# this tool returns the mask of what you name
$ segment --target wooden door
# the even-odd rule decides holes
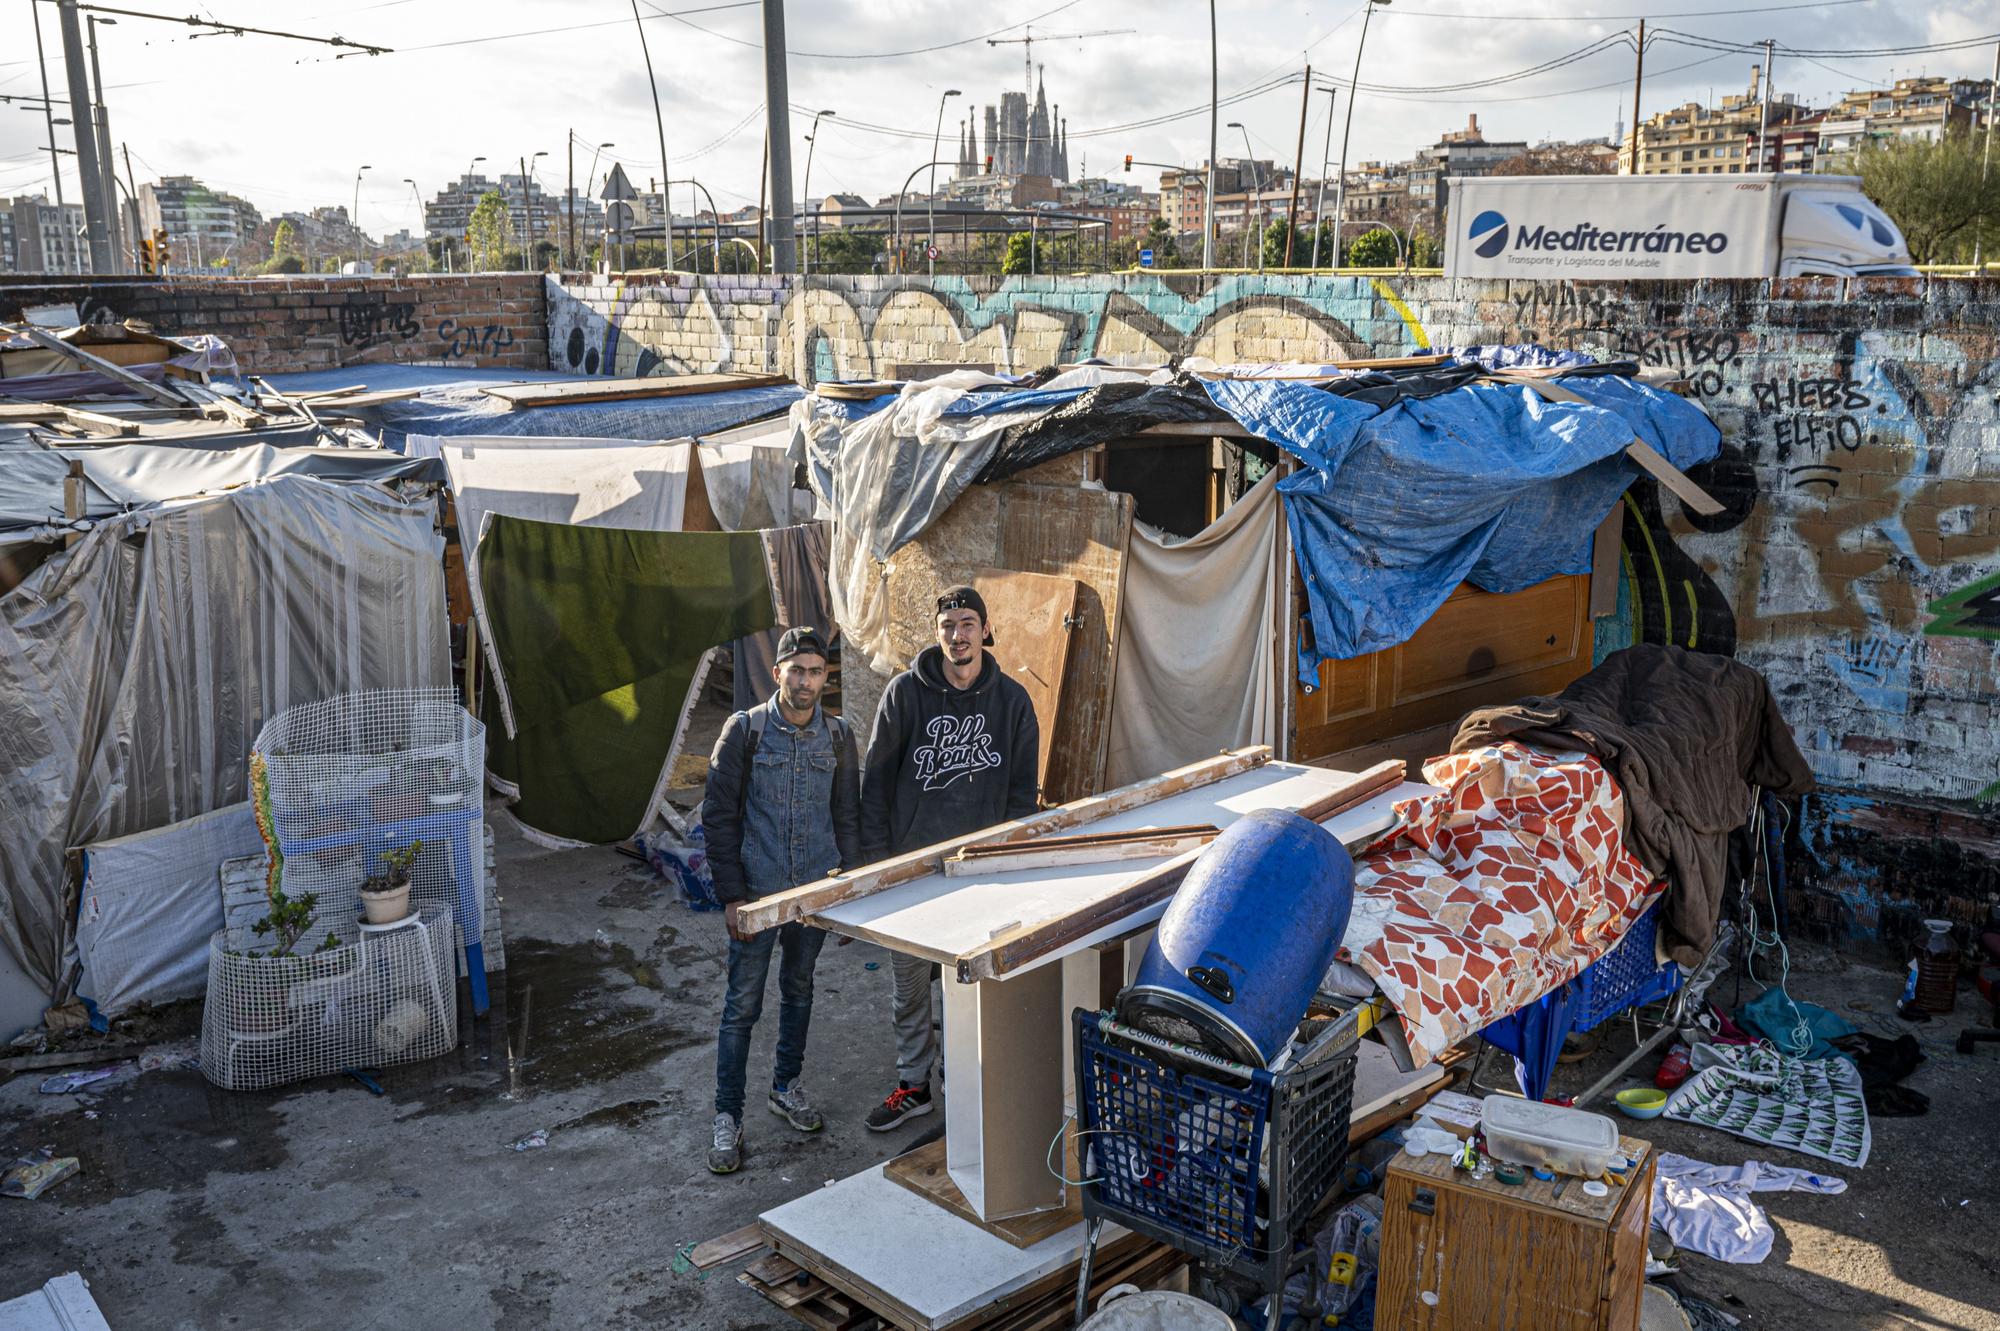
[[[1061,707],[1080,585],[1075,578],[985,568],[974,575],[973,584],[985,600],[995,641],[991,650],[1000,667],[1027,690],[1039,724],[1038,785],[1045,790],[1049,787],[1051,759],[1061,723]]]

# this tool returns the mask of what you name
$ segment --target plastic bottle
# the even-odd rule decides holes
[[[1954,1009],[1960,958],[1958,946],[1952,936],[1952,922],[1944,919],[1928,919],[1923,922],[1929,934],[1920,944],[1916,960],[1916,1004],[1931,1015],[1947,1015]]]
[[[1683,1042],[1676,1042],[1663,1059],[1655,1075],[1655,1084],[1659,1089],[1672,1090],[1682,1084],[1689,1076],[1691,1052],[1689,1046]]]

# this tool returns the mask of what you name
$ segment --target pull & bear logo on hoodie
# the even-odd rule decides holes
[[[993,751],[992,738],[986,731],[986,718],[975,714],[961,718],[942,716],[932,719],[925,727],[931,742],[915,749],[911,755],[916,777],[926,792],[947,787],[961,777],[977,771],[1000,766],[1004,759]]]

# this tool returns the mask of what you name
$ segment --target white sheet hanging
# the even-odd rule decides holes
[[[1284,569],[1277,567],[1282,516],[1273,471],[1202,532],[1186,541],[1168,543],[1136,523],[1129,549],[1120,624],[1106,784],[1113,788],[1237,747],[1272,742],[1276,727],[1275,663],[1276,601]]]

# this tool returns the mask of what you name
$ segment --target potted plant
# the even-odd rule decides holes
[[[384,872],[367,876],[360,886],[360,896],[364,909],[366,922],[372,925],[386,925],[398,923],[410,915],[411,869],[424,844],[419,840],[402,849],[385,851],[379,856],[385,866]]]

